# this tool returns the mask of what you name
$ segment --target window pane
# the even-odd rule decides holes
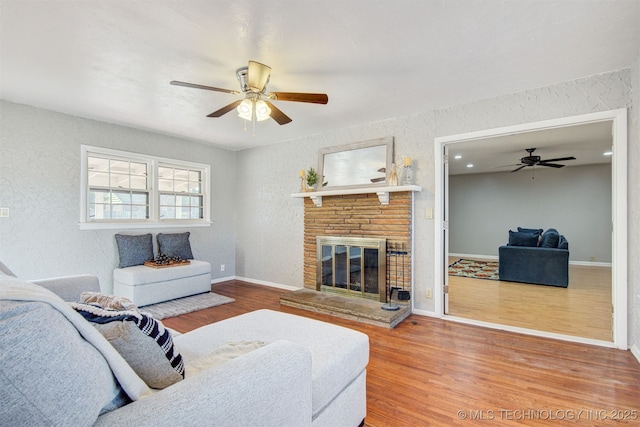
[[[138,205],[143,205],[147,206],[149,204],[148,201],[149,197],[147,193],[132,193],[131,198],[133,204]]]
[[[175,192],[185,193],[188,192],[189,188],[189,183],[185,181],[177,181],[176,179],[175,184]]]
[[[139,176],[141,177],[136,176],[132,176],[131,179],[131,188],[134,189],[147,189],[147,181],[146,176]]]
[[[160,204],[162,205],[166,205],[175,206],[175,197],[174,195],[170,195],[162,194],[160,197]]]
[[[110,171],[113,173],[129,174],[130,172],[129,167],[129,163],[128,161],[124,161],[111,159],[110,162]]]
[[[110,203],[110,192],[108,191],[102,191],[90,190],[89,197],[89,202],[92,203]]]
[[[158,174],[159,178],[164,179],[172,180],[173,178],[173,170],[172,168],[162,167],[158,167]]]
[[[197,182],[201,181],[200,175],[201,177],[201,172],[199,171],[189,171],[189,176],[188,180],[192,182]]]
[[[95,204],[95,206],[93,210],[94,214],[94,219],[110,219],[111,217],[110,212],[110,208],[111,208],[109,204]]]
[[[109,187],[109,175],[108,173],[89,171],[88,176],[88,184],[92,186]]]
[[[131,175],[146,176],[147,174],[147,165],[144,163],[137,163],[133,162],[129,164],[131,169],[130,171]]]
[[[109,160],[101,158],[88,156],[87,159],[87,166],[89,171],[95,172],[100,171],[104,172],[108,171]]]
[[[135,219],[146,219],[149,217],[148,214],[148,207],[146,206],[132,206],[132,218]]]
[[[188,191],[191,193],[200,193],[201,191],[201,187],[199,182],[189,182],[189,186]]]
[[[193,207],[191,209],[191,219],[202,219],[203,217],[203,211],[201,208]]]
[[[112,204],[117,205],[121,205],[125,204],[129,205],[133,202],[131,200],[132,198],[130,193],[120,192],[113,192],[112,195]]]
[[[190,197],[188,196],[177,196],[176,199],[176,205],[179,206],[190,206]]]
[[[160,217],[163,219],[174,219],[175,217],[175,207],[171,206],[161,206],[160,209]]]
[[[178,180],[187,181],[188,181],[189,177],[189,174],[187,170],[181,169],[174,169],[174,179]]]
[[[129,177],[129,175],[120,174],[112,173],[110,177],[110,182],[109,186],[113,188],[130,188]]]
[[[159,179],[158,183],[159,189],[159,191],[168,192],[173,191],[173,181],[171,180],[163,179]]]
[[[176,218],[179,219],[189,219],[190,209],[189,207],[177,207],[176,210]]]
[[[200,196],[194,196],[196,197],[191,197],[191,201],[190,204],[192,207],[195,206],[201,207],[202,205],[202,197]]]

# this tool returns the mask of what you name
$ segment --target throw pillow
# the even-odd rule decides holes
[[[518,232],[520,232],[534,234],[539,237],[543,232],[543,229],[535,229],[518,227]]]
[[[568,250],[569,248],[568,242],[566,238],[562,235],[560,235],[559,238],[558,249],[561,249]]]
[[[508,246],[519,246],[536,247],[538,244],[538,236],[534,234],[521,232],[515,232],[509,229],[509,241]]]
[[[143,265],[145,261],[154,259],[152,234],[136,235],[126,235],[116,234],[115,237],[117,243],[120,261],[119,268],[123,268],[138,265]]]
[[[81,303],[96,305],[106,309],[115,310],[138,310],[138,307],[130,300],[122,296],[110,295],[105,295],[98,292],[88,292],[86,291],[81,293]]]
[[[194,258],[192,253],[189,240],[190,232],[183,232],[185,233],[167,234],[159,233],[157,236],[158,247],[159,253],[170,257],[177,256],[183,259],[192,259]]]
[[[540,242],[540,247],[547,248],[557,248],[559,241],[559,234],[556,229],[550,228],[542,235]]]
[[[181,355],[174,345],[170,334],[160,321],[155,320],[151,316],[136,310],[110,310],[96,305],[80,303],[68,303],[98,330],[122,356],[136,373],[152,388],[162,389],[184,379],[184,363]]]

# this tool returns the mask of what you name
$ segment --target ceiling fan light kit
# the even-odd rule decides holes
[[[180,86],[222,92],[237,95],[244,95],[244,99],[236,101],[211,113],[206,117],[219,117],[235,109],[240,117],[247,121],[262,121],[272,118],[279,124],[283,125],[293,121],[289,117],[269,101],[261,97],[271,100],[324,104],[328,104],[328,95],[318,93],[266,92],[266,86],[270,78],[271,67],[255,61],[249,61],[248,67],[242,67],[235,72],[242,92],[226,89],[178,81],[171,81],[170,84]]]

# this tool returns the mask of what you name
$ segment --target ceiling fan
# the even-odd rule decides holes
[[[530,154],[520,159],[520,163],[521,162],[517,168],[511,171],[511,173],[516,172],[526,167],[531,166],[544,166],[556,168],[561,168],[566,166],[562,164],[552,163],[562,161],[575,160],[576,158],[572,156],[568,157],[549,159],[542,160],[540,156],[532,155],[536,148],[527,148],[526,151]]]
[[[237,100],[211,113],[206,117],[219,117],[235,109],[238,111],[239,116],[246,120],[253,121],[261,121],[272,117],[280,126],[288,123],[293,120],[274,105],[271,100],[325,104],[329,103],[327,94],[313,93],[275,92],[266,92],[266,86],[269,81],[271,67],[255,61],[248,61],[248,67],[239,68],[236,73],[240,86],[240,91],[177,81],[171,81],[170,84],[180,86],[228,93],[236,95],[243,95],[244,99]]]

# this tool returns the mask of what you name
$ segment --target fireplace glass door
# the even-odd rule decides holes
[[[345,293],[355,296],[383,300],[386,296],[385,280],[386,274],[386,241],[382,239],[372,239],[325,237],[318,237],[318,245],[317,282],[321,291]]]

